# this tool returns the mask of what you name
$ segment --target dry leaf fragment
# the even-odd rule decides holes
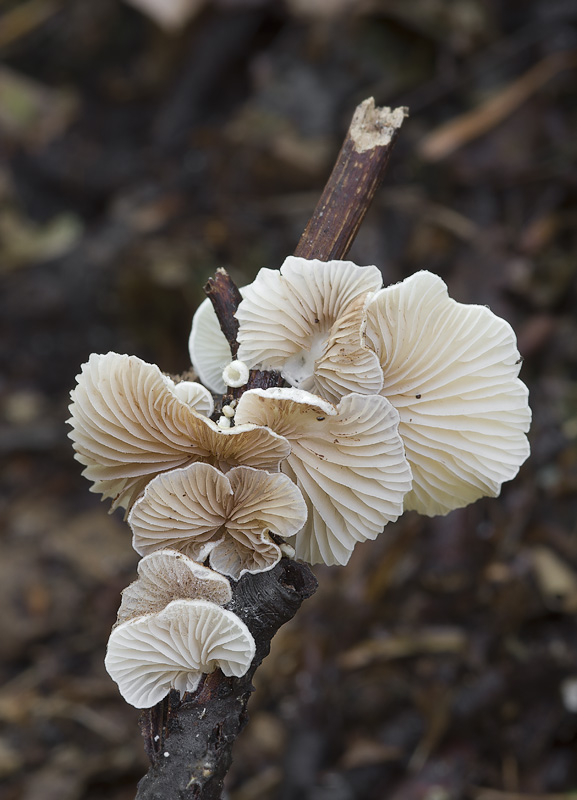
[[[577,52],[566,52],[554,53],[534,66],[518,79],[498,92],[478,107],[447,122],[428,134],[420,143],[419,152],[424,159],[430,161],[438,161],[450,155],[464,145],[488,132],[519,108],[526,100],[552,78],[564,70],[577,66]]]
[[[546,546],[533,547],[531,552],[536,579],[545,604],[550,609],[567,613],[573,613],[577,611],[577,574],[556,554]]]
[[[467,645],[467,636],[462,630],[455,628],[426,629],[410,632],[405,634],[399,633],[382,638],[365,640],[342,654],[339,658],[339,664],[341,668],[348,670],[363,668],[375,662],[386,661],[423,654],[436,653],[459,653],[464,651]]]

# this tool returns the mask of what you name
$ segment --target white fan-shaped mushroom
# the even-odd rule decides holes
[[[223,370],[231,362],[231,352],[230,347],[221,329],[212,304],[207,297],[199,306],[193,317],[191,333],[189,339],[189,351],[192,364],[202,382],[217,394],[224,394],[227,389],[222,377]]]
[[[73,430],[68,434],[74,443],[77,458],[86,468],[82,473],[95,484],[91,489],[113,499],[113,506],[129,507],[155,474],[195,461],[207,461],[224,470],[241,463],[261,469],[276,471],[290,449],[288,443],[276,434],[260,426],[238,426],[224,430],[180,400],[158,368],[133,356],[109,353],[105,355],[93,354],[83,367],[76,388],[71,392],[70,421]]]
[[[158,476],[148,485],[143,495],[135,504],[129,516],[135,550],[142,554],[150,553],[159,548],[172,547],[183,552],[196,561],[203,561],[208,557],[214,569],[237,580],[246,572],[261,572],[272,568],[281,559],[281,550],[269,534],[287,537],[294,535],[304,524],[308,512],[298,488],[285,476],[241,466],[232,469],[225,475],[208,464],[197,463]]]
[[[483,306],[461,304],[449,298],[446,285],[437,275],[424,271],[375,294],[368,307],[367,340],[379,356],[385,378],[382,392],[398,410],[401,422],[399,428],[413,472],[413,488],[405,500],[405,507],[430,515],[441,514],[470,503],[482,496],[497,496],[503,482],[514,477],[529,454],[527,436],[531,416],[527,388],[517,377],[521,363],[512,326]]]
[[[106,668],[126,701],[137,708],[149,708],[161,700],[172,687],[182,693],[195,691],[203,674],[212,672],[219,667],[226,676],[240,677],[247,672],[255,653],[254,639],[245,624],[235,614],[205,600],[185,600],[174,600],[160,612],[125,621],[113,629],[109,639],[105,663]]]
[[[214,404],[211,393],[205,387],[198,383],[191,381],[181,381],[177,383],[166,377],[169,387],[175,396],[182,402],[197,412],[206,416],[210,416],[214,410]]]
[[[175,599],[203,599],[222,606],[231,601],[232,594],[229,582],[224,576],[196,562],[181,552],[163,549],[155,551],[141,559],[138,565],[138,579],[123,590],[121,606],[118,612],[117,624],[139,616],[159,612]]]
[[[342,399],[338,407],[309,393],[294,389],[249,390],[240,398],[235,418],[240,422],[251,420],[268,426],[290,440],[291,452],[281,469],[294,480],[305,498],[309,512],[308,521],[295,538],[296,556],[312,563],[346,564],[356,543],[377,537],[387,522],[396,520],[403,510],[403,498],[411,486],[411,471],[405,458],[402,442],[398,432],[398,414],[386,399],[377,395],[370,396],[351,394]]]
[[[344,395],[353,391],[370,394],[380,392],[383,376],[376,355],[365,346],[365,307],[368,300],[382,285],[382,277],[376,266],[360,267],[348,261],[329,261],[307,260],[291,256],[285,260],[280,270],[261,269],[253,283],[244,288],[242,301],[236,313],[239,324],[239,343],[238,358],[254,368],[278,370],[291,385],[336,402]]]

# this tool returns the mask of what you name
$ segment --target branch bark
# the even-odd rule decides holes
[[[137,797],[149,800],[220,800],[224,779],[232,761],[232,744],[248,720],[246,705],[253,689],[252,680],[255,671],[269,651],[271,641],[278,629],[293,617],[304,600],[312,595],[317,587],[316,579],[307,565],[283,558],[277,566],[268,572],[243,576],[234,589],[232,602],[226,606],[243,620],[255,638],[256,653],[249,672],[241,678],[227,678],[219,670],[205,677],[197,691],[180,699],[179,692],[173,690],[164,701],[141,715],[140,723],[151,765],[149,772],[139,783]]]
[[[220,800],[224,778],[232,761],[232,745],[247,721],[246,707],[252,688],[252,676],[270,649],[271,640],[279,628],[293,617],[303,601],[314,593],[318,583],[308,565],[283,558],[273,570],[243,577],[233,588],[233,601],[227,606],[247,624],[256,641],[256,655],[248,673],[239,679],[225,677],[219,670],[205,677],[197,691],[182,697],[175,690],[161,703],[141,715],[141,729],[151,764],[149,772],[139,783],[136,800]],[[296,256],[321,260],[340,259],[346,255],[358,231],[386,168],[398,131],[406,114],[405,109],[376,108],[371,97],[357,108],[337,161],[319,202],[295,251]],[[238,324],[234,316],[241,299],[239,291],[224,269],[218,271],[205,287],[235,359],[237,351]],[[234,393],[251,388],[283,385],[279,373],[252,370],[247,385]]]
[[[392,109],[375,107],[374,98],[369,98],[358,106],[334,167],[319,201],[295,251],[295,256],[325,261],[344,258],[356,236],[385,172],[400,127],[407,113],[405,108]]]
[[[230,347],[232,359],[236,359],[238,348],[237,338],[239,324],[234,315],[242,299],[239,289],[232,280],[224,268],[218,268],[214,277],[209,279],[204,289],[213,306],[222,331]]]

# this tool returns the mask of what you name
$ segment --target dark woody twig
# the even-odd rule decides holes
[[[238,347],[237,337],[239,324],[234,315],[242,299],[239,289],[224,268],[218,268],[214,277],[209,279],[204,288],[206,294],[212,303],[222,331],[230,346],[232,359],[236,358]]]
[[[344,258],[352,245],[385,171],[399,130],[408,110],[402,108],[392,109],[375,107],[373,98],[369,98],[358,106],[336,162],[319,201],[295,251],[295,256],[325,261]]]
[[[241,618],[250,629],[256,641],[256,654],[250,669],[242,678],[227,678],[219,670],[205,677],[194,694],[185,694],[182,700],[174,689],[166,699],[141,715],[140,723],[151,765],[149,772],[139,783],[137,797],[149,800],[220,800],[224,779],[232,761],[232,744],[248,720],[246,707],[253,688],[252,679],[255,671],[269,651],[271,641],[278,629],[293,617],[303,601],[314,593],[318,584],[310,569],[305,565],[284,558],[269,572],[245,575],[235,586],[233,600],[227,607]]]
[[[219,670],[205,677],[197,691],[182,698],[174,691],[161,703],[141,715],[141,727],[151,764],[149,772],[139,783],[137,800],[217,800],[221,797],[224,778],[231,764],[233,742],[247,720],[246,706],[253,687],[251,681],[255,670],[269,651],[272,638],[279,628],[294,615],[304,600],[316,590],[316,580],[308,565],[283,558],[273,570],[243,577],[233,588],[233,601],[227,606],[242,618],[255,638],[257,648],[255,658],[248,673],[240,679],[226,678]],[[295,251],[296,256],[324,260],[344,258],[352,244],[385,170],[399,128],[405,115],[405,109],[377,109],[371,97],[358,107],[335,166],[315,211]],[[231,350],[232,358],[236,357],[238,324],[234,316],[241,299],[239,291],[224,269],[219,271],[206,287]],[[252,370],[247,388],[279,385],[279,374]]]

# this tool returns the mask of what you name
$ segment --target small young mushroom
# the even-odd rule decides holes
[[[239,324],[239,344],[238,357],[253,368],[278,370],[291,385],[336,402],[349,392],[378,393],[382,386],[383,377],[377,357],[364,344],[364,311],[368,300],[382,285],[382,275],[375,266],[360,267],[350,262],[308,260],[291,256],[286,259],[280,270],[261,269],[253,283],[243,288],[243,299],[236,313]]]
[[[196,461],[207,461],[224,470],[241,463],[261,469],[276,471],[290,449],[288,442],[266,428],[254,425],[236,426],[226,431],[176,396],[173,382],[165,378],[157,367],[132,356],[109,353],[105,355],[93,354],[83,367],[76,388],[71,392],[70,421],[73,430],[68,434],[73,441],[77,459],[86,467],[82,474],[95,483],[91,489],[113,499],[113,508],[120,506],[129,508],[148,483],[156,474]],[[210,393],[203,387],[199,388],[199,403]]]
[[[231,360],[230,346],[221,330],[217,317],[210,299],[206,298],[200,305],[194,315],[189,340],[189,351],[192,364],[202,382],[214,392],[221,395],[226,393],[226,385],[223,380],[222,373]]]
[[[220,668],[225,675],[239,677],[245,674],[249,668],[255,653],[255,642],[246,625],[233,613],[205,600],[192,600],[185,599],[171,601],[162,611],[131,619],[115,627],[110,634],[105,662],[106,669],[118,685],[121,694],[126,701],[137,708],[151,708],[173,688],[183,693],[195,691],[203,675]]]
[[[249,370],[247,366],[243,361],[235,360],[228,364],[223,370],[222,375],[222,379],[227,387],[237,388],[243,386],[248,382],[249,376]]]
[[[273,568],[281,558],[281,550],[271,537],[271,533],[284,538],[292,536],[305,524],[307,508],[299,490],[287,476],[241,466],[232,469],[225,475],[208,464],[198,463],[157,476],[148,486],[143,495],[134,505],[128,519],[133,531],[133,547],[143,555],[167,547],[178,549],[196,561],[201,562],[208,558],[213,569],[236,580],[248,572],[261,572]]]
[[[484,306],[460,304],[449,297],[446,284],[438,276],[422,270],[398,284],[385,288],[372,297],[367,310],[367,343],[377,352],[384,374],[384,384],[381,392],[400,413],[399,429],[413,473],[413,487],[405,499],[405,508],[429,515],[442,514],[466,505],[481,497],[498,495],[503,482],[513,478],[530,453],[526,435],[531,421],[527,387],[518,379],[521,361],[512,327]]]
[[[245,423],[249,420],[266,425],[290,441],[291,453],[280,469],[296,482],[303,495],[309,511],[307,522],[294,541],[297,557],[312,563],[347,564],[356,542],[376,538],[387,522],[396,520],[403,511],[403,498],[411,486],[411,472],[398,431],[399,415],[386,399],[377,395],[348,395],[336,406],[302,390],[281,388],[264,390],[256,389],[245,392],[239,401],[236,413],[237,423]]]
[[[172,601],[178,599],[202,599],[221,605],[227,604],[233,598],[229,582],[224,576],[194,561],[183,553],[168,549],[157,550],[142,558],[138,565],[138,579],[123,590],[121,605],[118,612],[117,625],[133,618],[159,612]]]
[[[168,386],[176,397],[183,403],[202,415],[209,416],[213,413],[214,407],[214,403],[211,395],[201,384],[191,381],[181,381],[176,383],[166,376],[163,376]]]

